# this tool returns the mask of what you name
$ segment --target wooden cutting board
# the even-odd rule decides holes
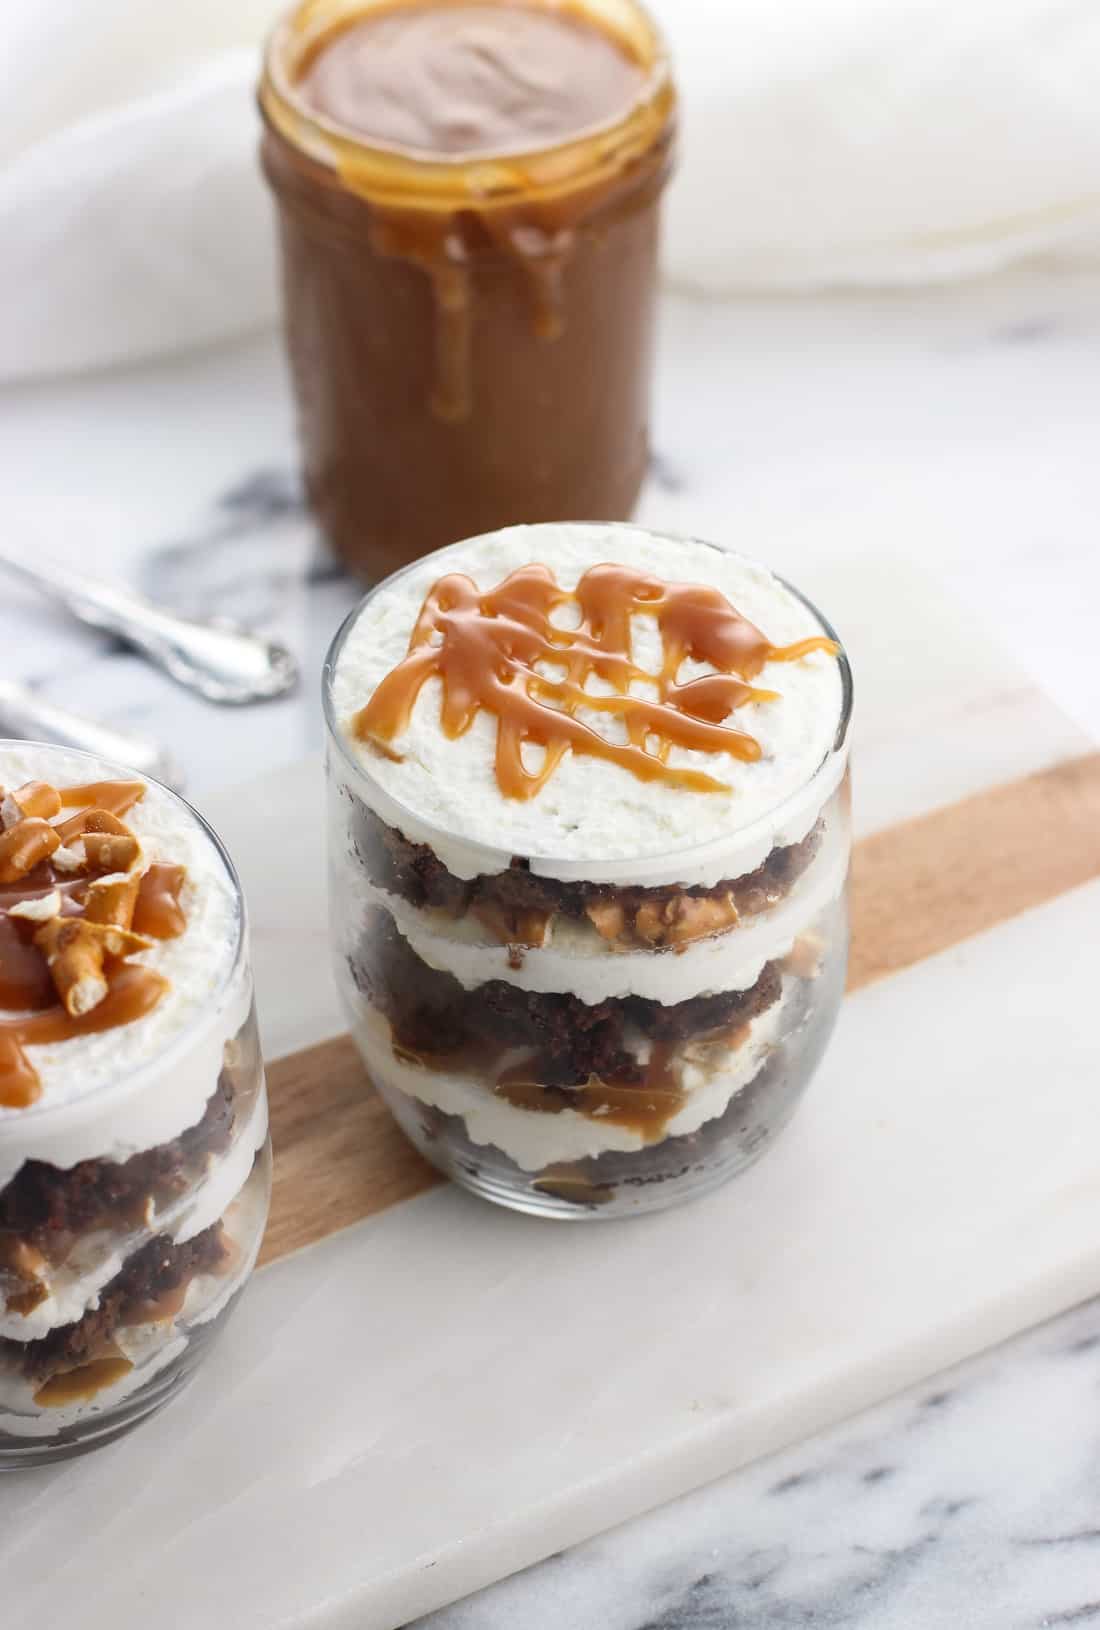
[[[662,1216],[566,1227],[500,1212],[437,1181],[392,1129],[339,1028],[326,968],[321,779],[315,761],[214,801],[210,812],[239,858],[249,897],[279,1155],[266,1259],[225,1340],[182,1403],[98,1457],[0,1482],[0,1577],[20,1580],[4,1630],[34,1630],[78,1616],[87,1630],[119,1630],[155,1613],[160,1630],[230,1624],[237,1630],[384,1630],[858,1409],[1100,1288],[1100,1069],[1092,1015],[1100,956],[1100,757],[994,647],[923,578],[832,566],[808,586],[844,627],[857,674],[855,918],[851,990],[828,1056],[789,1130],[762,1162],[714,1196]]]
[[[848,986],[850,993],[961,943],[1100,876],[1100,753],[1094,752],[989,790],[863,839],[855,846],[851,878],[852,944]],[[273,1138],[278,1152],[270,1217],[261,1258],[264,1265],[427,1190],[442,1179],[405,1141],[370,1083],[351,1039],[344,1035],[276,1061],[269,1069]],[[316,1207],[316,1174],[325,1173],[325,1207]]]

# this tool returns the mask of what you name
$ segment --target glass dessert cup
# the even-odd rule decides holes
[[[364,610],[405,576],[400,573],[365,599],[337,636],[325,668],[332,929],[337,979],[352,1033],[370,1077],[408,1138],[432,1164],[466,1188],[513,1209],[559,1218],[608,1218],[662,1209],[716,1188],[770,1148],[800,1100],[826,1046],[844,992],[848,945],[847,882],[851,840],[847,759],[852,687],[848,662],[837,644],[837,702],[827,749],[794,791],[743,828],[665,853],[613,860],[511,853],[433,826],[398,800],[349,741],[333,689],[344,651]],[[790,586],[781,585],[823,639],[836,640],[826,620]],[[601,536],[644,535],[637,528],[601,528]],[[524,529],[536,555],[539,527]]]
[[[676,99],[663,41],[636,0],[585,0],[567,8],[526,0],[528,10],[572,15],[618,44],[639,67],[639,90],[620,114],[591,128],[566,128],[546,147],[467,154],[418,151],[374,141],[322,113],[302,95],[302,77],[326,40],[348,25],[394,9],[393,0],[302,0],[275,30],[269,43],[259,97],[264,126],[261,162],[277,203],[286,332],[306,487],[317,518],[342,561],[369,583],[439,545],[517,521],[630,516],[648,466],[648,428],[661,196],[674,158]],[[469,98],[484,94],[481,73]]]
[[[159,1003],[141,1016],[96,1028],[94,1010],[70,1024],[61,1040],[39,1038],[64,1010],[39,997],[24,1015],[16,1008],[6,976],[33,954],[43,902],[62,894],[69,925],[93,916],[89,900],[97,889],[118,890],[120,872],[96,880],[80,868],[80,836],[18,878],[0,876],[0,1044],[9,1049],[0,1062],[0,1469],[40,1464],[86,1451],[121,1435],[179,1393],[223,1328],[256,1261],[267,1215],[271,1177],[266,1092],[255,1017],[244,904],[232,862],[203,818],[166,789],[83,754],[36,744],[0,742],[0,781],[45,783],[62,789],[144,788],[142,799],[122,817],[141,849],[133,874],[141,903],[126,932],[143,931],[131,957],[106,963],[113,997],[120,981],[149,969],[165,986]],[[172,896],[138,888],[137,879],[167,871],[169,857],[184,863]],[[158,932],[151,905],[180,918]],[[111,841],[118,818],[101,820]],[[5,801],[5,838],[13,814]]]

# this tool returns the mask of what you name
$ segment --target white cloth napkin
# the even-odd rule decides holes
[[[672,42],[684,99],[682,161],[669,198],[665,269],[672,282],[713,292],[910,284],[982,274],[1034,255],[1100,259],[1100,7],[1090,0],[651,0]],[[9,44],[0,67],[0,380],[91,368],[209,343],[271,321],[277,308],[277,274],[269,204],[256,166],[258,45],[278,6],[275,0],[190,0],[187,6],[150,5],[147,0],[43,0],[5,21]]]

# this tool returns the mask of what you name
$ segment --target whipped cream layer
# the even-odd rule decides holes
[[[86,1158],[123,1159],[171,1139],[200,1119],[222,1067],[225,1045],[245,1025],[251,1004],[251,977],[239,954],[243,926],[237,891],[220,852],[188,806],[159,785],[147,782],[145,795],[123,818],[142,846],[142,867],[155,863],[183,865],[188,875],[179,900],[188,924],[178,939],[158,941],[129,960],[149,966],[168,979],[169,988],[151,1012],[128,1024],[55,1043],[24,1048],[41,1082],[40,1097],[28,1108],[0,1108],[0,1189],[27,1159],[40,1159],[67,1168]],[[0,744],[0,784],[10,790],[30,780],[46,781],[60,788],[89,782],[144,779],[120,767],[79,753],[33,744]]]
[[[540,792],[526,802],[503,796],[494,771],[497,718],[484,710],[458,740],[445,737],[440,720],[441,681],[431,677],[421,690],[407,730],[393,742],[394,759],[353,737],[353,720],[383,678],[405,657],[411,632],[427,591],[447,572],[465,572],[486,592],[517,568],[538,561],[552,568],[561,589],[571,590],[589,567],[611,561],[669,581],[701,583],[716,588],[777,647],[822,634],[816,616],[760,563],[701,542],[655,536],[630,526],[555,524],[515,527],[442,550],[390,579],[365,601],[343,638],[331,677],[332,709],[342,752],[334,773],[408,839],[429,844],[453,875],[463,878],[504,870],[513,854],[531,858],[532,870],[543,875],[599,881],[676,882],[710,884],[751,869],[778,843],[796,843],[808,832],[844,773],[843,753],[834,751],[845,698],[838,659],[819,651],[792,662],[768,662],[751,683],[778,693],[778,700],[740,706],[727,722],[754,737],[763,751],[756,762],[673,746],[667,759],[671,767],[704,771],[729,790],[701,792],[659,781],[640,781],[627,767],[568,752]],[[649,673],[661,669],[662,645],[654,617],[635,616],[631,660]],[[581,708],[576,716],[611,741],[626,741],[623,722],[606,713]],[[675,677],[682,683],[715,671],[688,659]],[[595,676],[587,683],[591,694],[611,694],[611,687]],[[542,749],[525,748],[527,768],[537,770]],[[656,688],[635,680],[633,693],[653,700]],[[569,606],[553,619],[570,627]]]

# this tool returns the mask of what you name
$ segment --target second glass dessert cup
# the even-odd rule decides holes
[[[372,1080],[410,1141],[441,1171],[485,1198],[530,1213],[564,1218],[621,1216],[665,1208],[713,1189],[769,1148],[802,1097],[832,1031],[844,989],[848,945],[847,883],[851,841],[847,755],[852,693],[850,669],[838,646],[840,700],[831,748],[798,789],[763,818],[726,837],[659,856],[595,865],[484,849],[461,833],[432,831],[384,789],[349,743],[333,700],[333,679],[361,606],[338,636],[325,667],[332,923],[338,982],[352,1032]],[[795,595],[821,635],[835,638],[824,617]]]
[[[47,1463],[109,1443],[180,1392],[224,1326],[256,1262],[266,1219],[272,1177],[266,1091],[254,1009],[246,916],[238,879],[218,838],[193,810],[168,790],[82,754],[34,744],[0,742],[6,864],[0,874],[0,1110],[0,1470]],[[80,942],[119,936],[103,967],[110,987],[102,1005],[72,1019],[37,982],[48,968],[37,960],[44,927],[53,921]],[[162,985],[159,1002],[142,1015],[96,1018],[144,980]],[[47,807],[64,798],[48,836],[49,821],[13,808],[24,795]],[[22,829],[49,855],[27,868]],[[126,927],[117,910],[128,896]]]

